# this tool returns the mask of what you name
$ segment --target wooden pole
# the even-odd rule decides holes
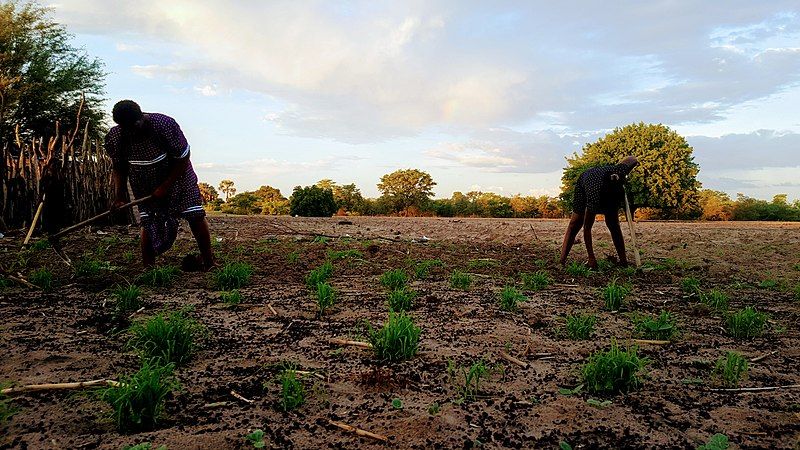
[[[106,211],[60,231],[49,238],[55,240],[69,233],[110,215],[113,211]],[[150,200],[153,196],[147,196],[132,201],[116,209],[114,212],[121,211],[139,204]]]
[[[43,195],[42,200],[39,204],[27,234],[24,240],[23,245],[27,245],[29,242],[37,223],[42,211],[45,199],[45,195]]]
[[[627,192],[623,187],[624,191],[626,215],[629,226],[631,237],[631,241],[632,245],[637,269],[641,267],[641,261],[637,246],[635,230],[634,229],[633,219],[630,208],[629,201],[627,196]]]
[[[95,380],[80,382],[62,383],[27,385],[3,389],[0,393],[5,394],[5,395],[36,391],[60,390],[77,389],[90,387],[107,386],[118,386],[120,382],[104,379],[98,379],[100,380]]]

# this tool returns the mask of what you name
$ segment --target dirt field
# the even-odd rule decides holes
[[[733,349],[750,358],[768,356],[752,364],[743,388],[800,384],[800,303],[793,292],[800,280],[800,224],[728,223],[638,223],[637,230],[646,270],[633,274],[612,267],[585,277],[571,277],[554,262],[566,221],[482,219],[347,218],[313,219],[214,216],[210,219],[219,257],[225,261],[247,261],[257,269],[238,307],[224,307],[208,273],[184,273],[168,288],[144,288],[145,307],[134,319],[190,305],[191,315],[209,331],[193,361],[175,371],[182,388],[168,398],[164,420],[154,431],[120,435],[109,417],[110,408],[91,393],[70,391],[20,394],[11,397],[19,411],[1,429],[0,447],[27,449],[120,448],[145,441],[177,449],[233,449],[253,447],[244,438],[249,431],[262,428],[268,448],[557,448],[562,440],[575,448],[694,448],[721,432],[738,448],[797,448],[800,443],[800,389],[747,392],[717,392],[710,376],[716,359]],[[64,248],[74,260],[87,251],[110,262],[114,269],[90,278],[79,278],[47,248],[16,255],[17,234],[0,239],[2,265],[25,264],[24,275],[43,265],[55,272],[55,287],[48,293],[16,286],[0,289],[0,381],[21,384],[64,382],[116,377],[138,370],[139,358],[125,346],[129,336],[111,321],[109,301],[112,286],[136,278],[143,268],[132,260],[138,248],[135,229],[111,227],[67,238]],[[379,363],[368,349],[330,345],[329,338],[364,339],[364,320],[378,327],[387,318],[386,293],[377,280],[384,271],[436,258],[445,263],[427,279],[410,282],[419,295],[411,314],[422,330],[419,354],[406,362]],[[607,348],[613,338],[626,345],[634,338],[633,313],[656,315],[663,309],[676,316],[680,333],[669,345],[640,345],[639,352],[651,360],[643,386],[626,394],[559,393],[580,384],[580,367],[591,352]],[[701,279],[702,289],[721,288],[730,294],[730,311],[752,305],[771,316],[764,337],[739,341],[726,335],[722,315],[681,292],[680,280],[688,275]],[[309,271],[323,263],[331,250],[357,249],[363,256],[335,261],[331,282],[338,292],[337,304],[321,320],[303,279]],[[547,269],[555,282],[541,292],[523,291],[529,298],[515,314],[500,311],[496,295],[505,285],[519,284],[519,273]],[[293,413],[280,410],[277,374],[285,361],[317,374],[304,379],[307,402]],[[458,388],[464,378],[447,367],[467,366],[481,359],[496,367],[475,400],[459,402]],[[587,341],[571,341],[563,333],[565,315],[581,311],[598,314],[594,337]],[[622,312],[606,312],[598,290],[613,278],[631,282],[633,289]],[[177,244],[161,261],[176,266],[194,244],[184,225]],[[387,444],[348,433],[328,424],[331,419],[386,436]],[[467,292],[450,287],[449,276],[454,268],[473,273],[474,283]],[[614,250],[601,222],[594,231],[598,259]],[[503,350],[528,364],[526,369],[498,356]],[[580,243],[571,254],[576,261],[586,256]],[[587,400],[612,401],[604,407],[592,406]],[[314,233],[341,238],[313,239]],[[234,398],[232,390],[249,401]]]

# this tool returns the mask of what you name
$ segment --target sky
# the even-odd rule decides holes
[[[379,177],[400,168],[418,168],[433,175],[438,199],[457,191],[485,190],[505,195],[558,195],[565,157],[614,129],[634,122],[663,123],[687,138],[693,149],[703,187],[767,199],[781,192],[800,199],[800,5],[797,1],[682,0],[622,1],[340,1],[56,0],[52,17],[75,35],[75,43],[106,63],[108,111],[118,99],[135,99],[145,111],[166,113],[177,120],[192,145],[192,161],[200,179],[216,186],[221,179],[233,179],[240,192],[271,184],[288,196],[292,188],[328,178],[343,184],[355,183],[365,196],[376,197]]]

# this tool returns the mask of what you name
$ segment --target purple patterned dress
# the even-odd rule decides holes
[[[111,158],[115,169],[127,174],[134,196],[140,198],[151,194],[169,176],[171,160],[188,159],[190,155],[190,146],[176,121],[171,117],[157,113],[145,113],[146,129],[150,132],[138,133],[134,137],[124,134],[119,126],[113,127],[106,136],[105,143],[106,151]],[[198,179],[189,160],[184,173],[178,177],[165,198],[157,202],[147,202],[139,206],[141,224],[148,234],[156,254],[161,254],[172,246],[177,233],[178,218],[182,217],[188,220],[205,217],[205,213],[197,183]]]

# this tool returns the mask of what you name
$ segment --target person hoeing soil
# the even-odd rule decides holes
[[[561,251],[560,262],[563,267],[574,243],[578,232],[583,228],[584,232],[584,240],[588,255],[588,266],[596,270],[598,265],[594,254],[592,242],[592,228],[597,214],[604,214],[606,225],[610,232],[621,265],[628,265],[623,235],[619,225],[618,210],[625,194],[624,185],[627,176],[634,167],[638,164],[638,160],[633,156],[629,156],[621,160],[619,164],[601,166],[588,169],[578,178],[575,188],[572,214],[564,238]]]
[[[156,257],[170,249],[176,238],[179,218],[187,219],[200,251],[200,258],[186,257],[183,266],[207,271],[214,266],[214,257],[211,249],[210,234],[198,187],[198,180],[190,161],[190,147],[181,129],[175,120],[167,115],[156,113],[143,113],[139,105],[132,100],[122,100],[113,106],[113,119],[116,124],[106,135],[105,148],[113,163],[113,183],[115,191],[112,210],[125,204],[128,180],[135,198],[151,196],[150,200],[139,205],[141,224],[141,245],[142,261],[145,266],[153,266]],[[194,258],[195,263],[186,263]]]

